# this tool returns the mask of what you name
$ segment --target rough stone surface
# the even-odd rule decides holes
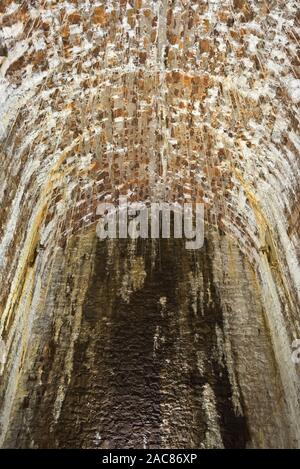
[[[7,447],[190,447],[300,447],[299,366],[291,361],[292,341],[300,337],[299,322],[300,279],[299,218],[299,114],[300,90],[299,67],[299,2],[279,0],[270,7],[267,2],[250,0],[192,0],[24,1],[1,0],[0,11],[0,334],[1,445]],[[179,241],[101,244],[95,234],[97,201],[116,201],[121,194],[132,200],[204,202],[207,226],[205,247],[195,254],[188,253]]]

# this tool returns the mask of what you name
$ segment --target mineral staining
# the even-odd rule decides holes
[[[0,6],[0,281],[0,303],[1,445],[5,447],[210,447],[300,447],[299,365],[291,360],[291,342],[300,337],[299,322],[300,275],[299,260],[299,58],[299,17],[297,1],[277,1],[270,11],[265,1],[239,0],[170,2],[145,0],[18,2],[3,0]],[[115,202],[121,194],[133,201],[204,202],[207,232],[204,248],[192,254],[177,240],[99,242],[95,233],[97,201]]]

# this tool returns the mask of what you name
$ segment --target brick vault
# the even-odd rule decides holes
[[[43,448],[165,448],[300,447],[299,363],[293,357],[293,346],[300,337],[299,196],[300,159],[299,116],[300,89],[299,66],[300,15],[298,1],[222,0],[64,0],[0,1],[0,323],[0,444],[4,447]],[[187,251],[181,239],[99,240],[96,235],[97,206],[100,201],[115,202],[124,195],[129,201],[203,203],[205,210],[205,243],[199,251]]]

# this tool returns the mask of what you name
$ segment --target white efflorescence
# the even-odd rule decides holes
[[[8,353],[14,353],[14,371],[22,365],[35,312],[32,298],[48,262],[38,264],[44,256],[49,263],[64,235],[77,233],[93,220],[98,200],[115,201],[121,192],[135,200],[172,198],[181,203],[194,199],[205,204],[208,223],[225,231],[247,257],[257,277],[271,332],[275,355],[286,390],[296,441],[300,441],[299,369],[290,360],[292,339],[300,336],[299,314],[300,294],[299,203],[300,158],[299,115],[300,90],[298,44],[300,35],[298,1],[276,1],[270,10],[265,2],[251,0],[187,2],[175,0],[171,9],[168,3],[144,0],[119,2],[108,0],[104,2],[85,1],[69,2],[2,2],[0,13],[0,280],[5,286],[0,293],[0,332],[6,341],[0,352],[0,371],[4,373]],[[7,403],[13,398],[18,377],[10,377],[5,397]],[[213,398],[207,384],[205,391],[212,420],[217,419]],[[220,435],[212,427],[207,434],[210,446],[219,445]],[[137,264],[134,273],[137,284],[144,282],[144,270]],[[122,296],[136,289],[124,276]],[[65,388],[62,383],[56,409],[59,414]],[[23,339],[15,339],[21,325],[27,331]],[[1,423],[10,419],[7,409]]]

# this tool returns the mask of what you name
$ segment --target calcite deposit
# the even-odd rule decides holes
[[[293,357],[293,345],[300,336],[300,189],[299,185],[300,165],[299,108],[300,98],[300,13],[298,1],[222,0],[0,0],[0,445],[4,448],[300,448],[300,364]],[[99,240],[96,233],[98,203],[116,203],[122,195],[130,201],[200,203],[205,207],[205,241],[202,249],[189,251],[181,239]]]

